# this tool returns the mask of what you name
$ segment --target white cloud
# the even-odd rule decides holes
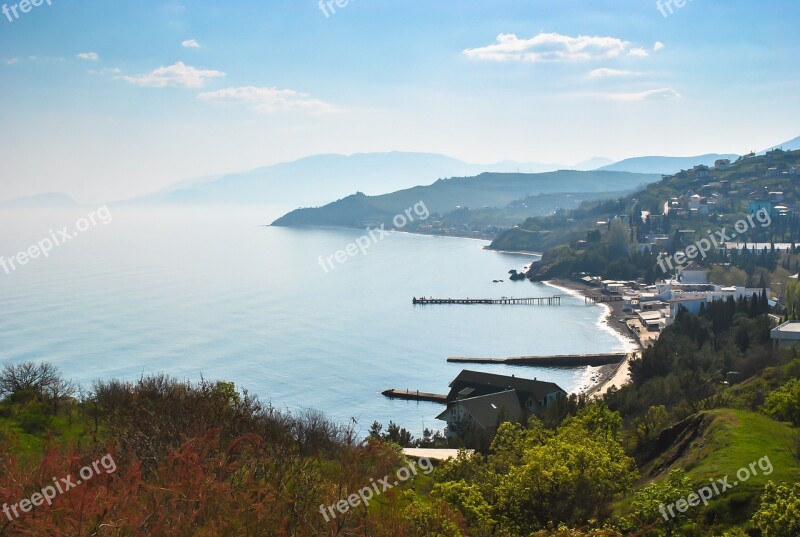
[[[653,49],[654,51],[658,51],[662,50],[666,46],[663,42],[657,41],[654,45]]]
[[[226,76],[225,73],[219,71],[198,69],[187,65],[180,61],[168,67],[160,67],[146,74],[135,76],[128,76],[126,75],[118,77],[131,83],[144,87],[162,88],[167,87],[199,88],[204,86],[207,80]]]
[[[84,52],[86,53],[81,53],[77,54],[77,58],[84,60],[95,61],[99,60],[99,56],[97,53],[93,52]]]
[[[612,77],[637,76],[640,74],[635,72],[630,71],[613,69],[607,68],[598,68],[600,69],[595,69],[589,72],[588,78],[592,79]]]
[[[248,86],[246,87],[232,87],[212,92],[208,92],[198,95],[198,99],[209,102],[218,102],[241,103],[251,106],[255,110],[261,113],[272,113],[282,111],[299,111],[319,112],[332,111],[333,107],[329,104],[314,98],[307,94],[288,89],[280,89],[273,87],[260,87]]]
[[[649,53],[642,47],[637,47],[639,48],[633,48],[627,53],[631,56],[638,57],[645,57],[649,56]]]
[[[673,88],[660,88],[662,89],[649,90],[636,93],[627,93],[607,94],[606,98],[617,101],[625,101],[630,102],[635,101],[658,100],[662,101],[676,99],[683,96]]]
[[[13,58],[3,59],[3,63],[6,65],[13,65],[20,62],[21,61],[20,58],[15,58],[17,57]]]
[[[500,34],[495,43],[484,47],[467,49],[462,52],[469,58],[477,60],[500,61],[523,61],[538,62],[561,61],[601,60],[619,57],[631,43],[614,37],[584,36],[573,37],[554,33],[542,33],[530,39],[522,39],[513,34]]]
[[[201,48],[201,46],[197,40],[193,39],[187,39],[189,40],[185,40],[181,43],[184,48]]]

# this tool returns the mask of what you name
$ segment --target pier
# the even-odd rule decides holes
[[[436,394],[410,390],[391,389],[382,392],[382,395],[394,399],[400,399],[414,401],[421,401],[438,403],[442,404],[446,404],[448,396],[440,394]]]
[[[416,305],[455,304],[488,304],[511,305],[536,305],[561,306],[561,295],[555,295],[550,297],[537,297],[523,298],[503,297],[498,299],[486,298],[475,299],[467,298],[462,299],[458,298],[448,298],[444,299],[430,298],[413,298],[412,303]]]
[[[585,366],[597,366],[617,364],[623,361],[629,355],[626,353],[614,353],[612,354],[585,354],[563,355],[533,356],[528,356],[505,358],[487,358],[453,357],[447,359],[448,363],[496,364],[526,366],[549,366],[562,367]]]

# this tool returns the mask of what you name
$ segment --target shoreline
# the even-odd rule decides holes
[[[535,256],[542,257],[544,253],[540,252],[536,252],[519,250],[514,251],[510,250],[503,250],[492,248],[488,245],[484,247],[484,250],[492,252],[510,254],[514,254],[530,256]]]
[[[614,385],[620,387],[629,381],[629,366],[630,356],[627,356],[621,363],[596,367],[588,366],[586,373],[588,377],[585,384],[573,392],[593,397],[601,397]],[[617,322],[618,318],[627,315],[623,311],[621,302],[597,303],[605,312],[598,322],[600,328],[615,335],[624,345],[626,353],[630,355],[642,351],[641,345],[629,332],[626,324]],[[571,280],[559,279],[551,279],[541,283],[564,292],[574,297],[583,298],[594,288]]]
[[[629,365],[630,355],[641,351],[641,345],[629,332],[626,325],[616,321],[626,315],[622,310],[622,302],[597,303],[596,305],[604,309],[604,314],[596,323],[598,328],[617,337],[623,345],[625,353],[629,355],[621,363],[598,366],[586,366],[585,376],[573,393],[586,395],[590,397],[599,397],[606,393],[613,384],[621,385],[627,382],[629,375]],[[541,252],[499,250],[491,247],[492,238],[470,236],[463,234],[447,234],[417,230],[396,230],[404,234],[453,239],[464,239],[484,242],[483,250],[489,252],[527,256],[543,256]],[[539,282],[576,298],[584,298],[593,287],[571,280],[558,278]],[[272,223],[264,227],[299,227],[324,229],[360,230],[364,228],[344,226],[276,226]]]

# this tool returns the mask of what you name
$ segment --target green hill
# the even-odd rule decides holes
[[[703,165],[712,166],[717,159],[736,159],[738,155],[722,154],[707,154],[691,157],[673,157],[651,156],[629,158],[618,162],[601,167],[600,170],[619,171],[624,171],[638,173],[651,173],[670,174],[697,165]]]
[[[579,209],[566,214],[531,218],[497,236],[491,247],[499,250],[542,251],[564,243],[571,243],[586,238],[586,233],[599,228],[598,223],[617,217],[630,218],[639,240],[649,233],[671,234],[676,228],[697,230],[699,236],[703,236],[702,231],[730,225],[750,211],[750,203],[770,198],[772,207],[782,205],[795,210],[800,204],[800,183],[795,175],[790,174],[791,168],[800,166],[800,151],[775,150],[764,155],[746,155],[731,163],[722,162],[715,168],[697,167],[666,177],[624,197],[613,201],[588,203]],[[792,218],[774,221],[769,230],[775,238],[789,240],[791,234],[797,232]],[[702,211],[689,209],[687,205],[687,194],[694,194],[709,202]],[[755,236],[757,229],[748,234],[752,240],[768,238],[763,231],[763,237]],[[642,219],[642,211],[659,218]],[[770,192],[781,192],[780,197],[770,196]],[[669,205],[669,211],[665,212],[665,204]]]
[[[319,208],[308,208],[295,210],[275,221],[274,226],[329,226],[360,227],[363,221],[389,222],[392,217],[419,202],[423,202],[431,213],[444,215],[459,208],[468,207],[474,209],[490,208],[503,209],[515,201],[534,196],[562,193],[594,193],[602,196],[611,191],[630,192],[643,185],[656,181],[660,178],[654,175],[601,171],[559,171],[539,174],[520,174],[484,173],[474,177],[443,179],[427,186],[420,186],[378,196],[369,196],[359,193]]]
[[[742,524],[750,518],[757,507],[757,501],[768,481],[779,483],[794,483],[800,480],[800,460],[792,454],[790,447],[796,432],[787,424],[776,421],[762,414],[746,410],[723,408],[698,413],[665,430],[651,441],[639,447],[634,454],[643,477],[636,487],[639,491],[648,484],[665,480],[670,470],[683,469],[695,490],[727,477],[728,484],[734,486],[710,499],[704,518],[728,524]],[[740,482],[736,472],[745,467],[749,475],[745,482]],[[630,505],[629,498],[619,501],[620,506]]]

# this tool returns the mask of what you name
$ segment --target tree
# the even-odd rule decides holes
[[[630,240],[627,228],[621,220],[615,220],[611,225],[608,235],[608,244],[609,254],[613,257],[628,257],[630,253]]]
[[[493,527],[498,523],[492,518],[491,507],[481,492],[480,487],[476,484],[470,484],[463,480],[435,484],[430,496],[443,500],[460,511],[466,520],[468,526],[471,530],[480,534],[491,535]]]
[[[649,525],[657,520],[665,524],[667,537],[671,536],[673,529],[688,516],[677,510],[673,510],[674,517],[667,511],[667,507],[680,499],[688,497],[694,490],[691,482],[684,470],[672,470],[666,480],[653,483],[639,491],[635,492],[632,504],[634,515],[641,525]]]
[[[27,391],[37,393],[41,393],[45,387],[56,381],[59,376],[55,367],[51,364],[45,363],[37,364],[33,362],[25,362],[17,364],[5,363],[0,376],[0,395],[5,396]]]
[[[403,447],[407,447],[413,442],[413,437],[409,431],[390,421],[390,422],[387,428],[387,432],[382,435],[382,438],[387,441],[393,442]]]
[[[63,379],[59,370],[54,364],[46,362],[39,363],[29,362],[24,362],[17,364],[6,363],[0,372],[0,397],[34,398],[40,401],[52,402],[54,414],[57,410],[59,402],[64,398],[72,396],[75,392],[75,388],[72,383]]]
[[[635,419],[634,422],[636,439],[639,444],[649,439],[665,425],[668,419],[668,413],[664,405],[656,405],[650,407],[643,417]]]
[[[789,421],[796,426],[800,425],[800,379],[791,379],[783,386],[769,395],[766,400],[764,406],[764,411],[768,414],[779,419]]]
[[[789,320],[796,320],[800,318],[800,282],[796,281],[791,281],[786,284],[785,293],[785,298],[786,312]]]
[[[777,485],[770,481],[765,487],[759,508],[752,519],[753,525],[760,530],[762,537],[795,537],[800,534],[800,483]]]

